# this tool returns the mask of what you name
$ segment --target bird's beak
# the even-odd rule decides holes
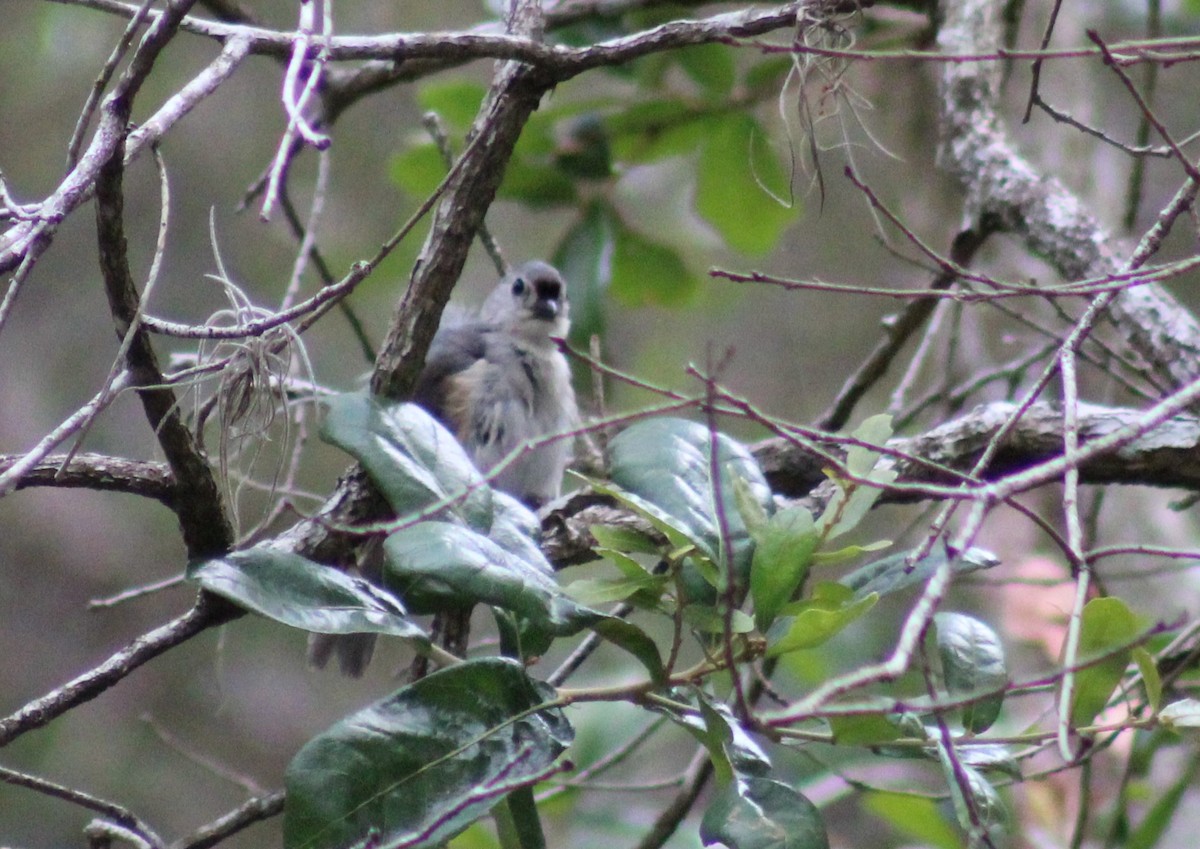
[[[557,298],[539,298],[535,302],[532,308],[532,313],[535,318],[549,321],[558,318],[561,312],[561,301]]]

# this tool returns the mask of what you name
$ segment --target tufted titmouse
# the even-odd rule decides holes
[[[464,323],[446,322],[435,336],[414,393],[414,400],[427,408],[454,432],[477,466],[485,472],[526,441],[557,433],[567,434],[577,423],[578,413],[569,367],[553,338],[566,336],[569,326],[566,286],[558,271],[544,262],[530,261],[507,273],[485,302],[477,319]],[[571,458],[572,438],[565,436],[517,458],[492,480],[495,486],[536,508],[559,495],[563,473]]]
[[[578,422],[578,411],[567,361],[553,340],[566,335],[569,327],[566,286],[558,271],[544,262],[530,261],[506,274],[485,302],[476,318],[467,321],[449,316],[435,335],[412,397],[453,431],[477,466],[486,473],[513,450],[532,439],[562,432],[563,437],[518,457],[492,480],[493,485],[535,508],[559,496],[563,474],[571,458],[572,437],[566,435]],[[308,658],[317,666],[323,666],[334,653],[346,675],[361,675],[373,651],[375,635],[363,634],[336,636],[313,634]],[[382,548],[377,537],[359,546],[357,570],[367,578],[375,578],[382,572]],[[466,624],[457,625],[465,642]]]

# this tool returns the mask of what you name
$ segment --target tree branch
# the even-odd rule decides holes
[[[963,184],[967,194],[966,207],[969,220],[1020,235],[1031,252],[1049,261],[1066,280],[1104,276],[1145,262],[1181,210],[1194,199],[1197,187],[1189,181],[1127,262],[1119,259],[1119,244],[1088,211],[1084,204],[1056,179],[1045,176],[1017,152],[997,114],[1002,66],[997,62],[947,62],[941,71],[942,138],[938,156],[940,165]],[[1200,322],[1159,285],[1148,285],[1122,290],[1109,307],[1109,316],[1130,345],[1169,386],[1179,387],[1200,376]],[[948,54],[995,52],[1001,43],[1001,3],[996,0],[955,0],[944,5],[945,17],[937,41]]]

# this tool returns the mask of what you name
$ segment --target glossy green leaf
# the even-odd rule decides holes
[[[982,548],[972,548],[959,555],[952,556],[944,545],[938,545],[930,554],[910,564],[908,560],[912,551],[899,552],[869,563],[842,578],[839,582],[855,591],[856,598],[873,593],[883,596],[924,582],[949,559],[952,574],[960,575],[997,566],[1001,562],[994,554]]]
[[[1019,781],[1022,777],[1020,765],[1009,746],[997,744],[972,744],[958,747],[957,756],[962,763],[980,770],[994,770]]]
[[[709,131],[698,162],[696,198],[696,211],[720,233],[730,247],[751,255],[763,255],[776,246],[785,228],[796,217],[796,209],[783,206],[777,198],[789,196],[788,178],[763,129],[756,120],[742,112],[732,112],[708,123]]]
[[[441,154],[433,143],[416,144],[393,157],[389,165],[389,174],[392,181],[397,187],[414,197],[423,198],[431,194],[446,176],[447,167]]]
[[[702,87],[710,96],[723,99],[730,93],[736,78],[733,53],[727,45],[712,43],[687,47],[674,51],[673,56],[690,78]]]
[[[701,839],[705,846],[720,842],[731,849],[828,849],[829,843],[824,824],[817,808],[804,796],[785,784],[768,778],[751,776],[730,783],[717,794],[706,810],[700,826]]]
[[[1189,698],[1174,701],[1159,712],[1158,718],[1163,727],[1176,733],[1193,732],[1200,727],[1200,700]]]
[[[374,585],[333,568],[316,563],[293,553],[281,551],[264,546],[257,546],[221,557],[189,563],[186,577],[209,591],[229,600],[246,609],[287,625],[312,632],[335,634],[366,633],[387,634],[428,643],[428,637],[420,628],[405,618],[405,609],[397,598]]]
[[[662,703],[647,705],[652,709],[662,713],[690,734],[705,747],[709,754],[718,786],[724,786],[733,780],[735,773],[742,775],[765,775],[771,768],[770,759],[758,744],[746,732],[737,721],[727,705],[715,701],[699,689],[673,691],[669,707]],[[688,706],[690,710],[679,710],[672,706],[683,703]]]
[[[1071,715],[1071,721],[1075,726],[1088,725],[1106,706],[1109,699],[1118,686],[1131,659],[1131,645],[1138,637],[1138,626],[1136,618],[1123,601],[1115,597],[1093,598],[1083,609],[1079,640],[1078,659],[1080,663],[1101,659],[1077,671],[1075,677]]]
[[[486,88],[476,82],[459,78],[426,83],[420,87],[417,98],[422,110],[435,112],[449,128],[460,133],[465,132],[472,124],[486,95]]]
[[[936,802],[926,796],[893,792],[875,792],[865,794],[864,805],[869,811],[887,822],[898,831],[913,839],[917,844],[942,849],[962,849],[963,844],[959,833],[944,817]]]
[[[480,603],[507,610],[553,636],[567,636],[588,627],[635,655],[656,678],[662,676],[663,668],[655,643],[635,626],[575,602],[554,580],[552,569],[541,553],[528,559],[512,554],[481,534],[458,524],[428,520],[391,534],[384,542],[385,584],[406,599],[412,609],[429,612],[450,607],[466,607]]]
[[[795,650],[813,648],[824,643],[872,608],[879,599],[874,593],[859,597],[847,588],[835,582],[820,582],[815,586],[811,598],[785,606],[782,613],[794,617],[783,636],[771,642],[767,650],[767,656],[775,656]]]
[[[283,824],[285,849],[341,849],[367,840],[373,845],[437,846],[489,811],[506,793],[542,779],[572,740],[573,730],[559,709],[530,710],[555,698],[553,690],[530,679],[519,661],[486,657],[441,670],[346,718],[306,744],[289,764],[285,777],[287,796]]]
[[[454,436],[426,411],[415,404],[383,402],[365,392],[341,394],[327,401],[328,411],[321,427],[322,438],[353,455],[364,467],[396,513],[401,516],[426,508],[452,496],[463,496],[447,510],[472,527],[485,532],[490,529],[493,519],[493,493]]]
[[[740,477],[748,486],[748,493],[768,511],[774,510],[771,492],[756,461],[745,446],[722,434],[716,435],[719,476],[719,499],[715,497],[710,465],[713,437],[705,426],[683,419],[659,417],[639,422],[621,432],[609,443],[611,479],[624,490],[652,504],[713,562],[720,562],[719,544],[721,517],[729,535],[727,542],[739,575],[747,576],[754,546],[737,505],[733,479]]]
[[[572,316],[571,339],[586,349],[591,336],[604,331],[605,298],[611,281],[615,226],[611,209],[603,202],[593,202],[585,208],[581,217],[566,233],[553,255],[553,263],[568,282]]]
[[[698,290],[699,281],[688,269],[680,256],[673,248],[654,242],[630,229],[621,222],[616,222],[612,263],[611,288],[612,295],[628,306],[675,306],[689,302]]]
[[[998,715],[1004,700],[1003,688],[1009,681],[1002,644],[996,632],[980,620],[956,612],[939,612],[933,619],[937,649],[941,661],[944,683],[950,695],[956,697],[998,691],[995,695],[976,700],[962,709],[962,721],[965,728],[975,733],[983,732],[992,725]]]
[[[945,780],[948,786],[960,828],[967,832],[967,845],[998,845],[1009,820],[1007,809],[995,787],[979,771],[957,759],[953,759],[940,744],[938,748]],[[964,787],[959,777],[966,778]],[[982,842],[986,835],[987,843]]]
[[[808,510],[798,506],[792,506],[778,512],[769,518],[757,537],[750,573],[750,586],[755,608],[756,626],[764,633],[777,616],[780,609],[790,601],[807,576],[813,553],[820,541],[820,535]]]

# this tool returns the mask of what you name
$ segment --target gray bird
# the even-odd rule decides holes
[[[435,335],[412,397],[453,431],[477,467],[486,472],[527,441],[555,434],[565,434],[518,457],[492,480],[493,485],[535,508],[559,496],[563,474],[571,458],[573,440],[568,434],[578,425],[579,415],[567,361],[554,340],[565,336],[569,328],[566,286],[558,271],[544,262],[530,261],[507,273],[484,303],[477,317],[466,321],[450,316]],[[375,645],[375,634],[332,635],[312,634],[308,659],[320,668],[335,654],[344,673],[357,677],[363,673]],[[373,537],[358,548],[356,570],[366,578],[377,580],[382,571],[382,540]],[[456,642],[465,643],[469,625],[462,616],[441,625],[444,633],[454,633]]]
[[[468,322],[443,324],[433,341],[412,398],[431,412],[453,431],[478,468],[487,473],[510,453],[531,440],[555,434],[568,434],[578,423],[578,411],[567,362],[554,340],[565,336],[569,328],[566,285],[558,271],[544,262],[530,261],[507,273],[485,302],[477,319]],[[529,451],[504,468],[493,480],[493,485],[535,508],[559,496],[563,473],[571,459],[572,438],[566,435]]]

